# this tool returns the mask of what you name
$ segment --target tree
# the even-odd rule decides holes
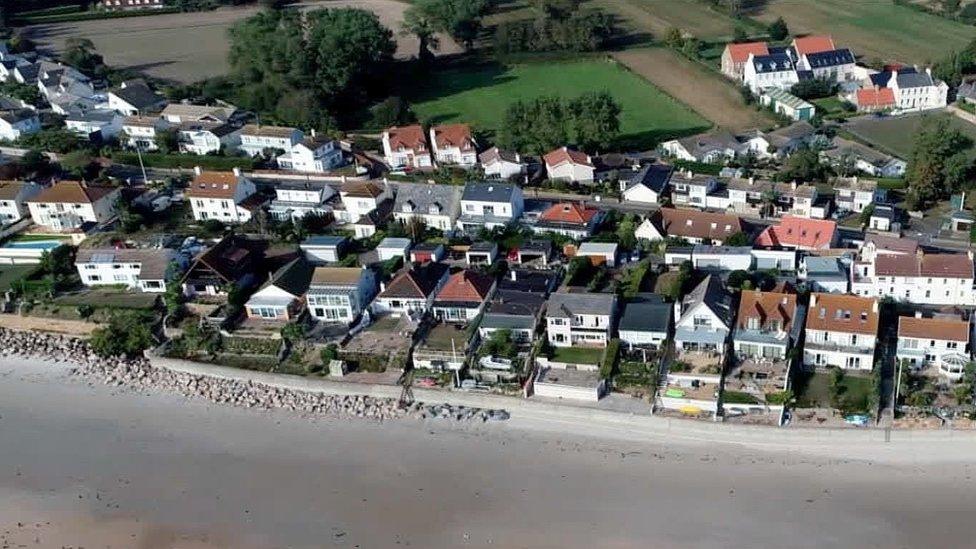
[[[674,49],[681,49],[684,43],[684,37],[682,31],[676,27],[671,27],[666,30],[664,42],[667,47]]]
[[[732,43],[739,43],[748,42],[749,38],[747,32],[743,26],[736,25],[733,30],[733,34]]]
[[[791,87],[790,93],[802,99],[808,100],[833,96],[837,93],[838,85],[836,82],[825,78],[814,78],[801,81]]]
[[[574,142],[584,149],[607,148],[619,132],[620,126],[619,118],[622,111],[620,106],[608,91],[586,93],[570,101],[567,106],[568,114],[571,118],[571,136]]]
[[[66,153],[60,157],[59,163],[63,171],[76,178],[83,179],[88,179],[90,169],[94,160],[87,150],[77,150]]]
[[[747,271],[739,270],[735,270],[730,273],[727,282],[727,287],[735,289],[743,289],[744,283],[750,280],[750,275]]]
[[[952,126],[949,118],[945,116],[934,116],[925,119],[915,137],[914,147],[907,166],[905,177],[908,188],[907,199],[910,209],[923,208],[955,191],[959,190],[968,182],[973,170],[973,161],[970,152],[973,142],[960,131]]]
[[[414,33],[423,41],[421,34],[427,33],[428,42],[431,35],[430,30],[444,32],[460,43],[466,48],[470,48],[481,27],[481,19],[488,7],[488,0],[416,0],[407,11],[417,12],[409,15],[405,13],[405,21]],[[424,31],[418,35],[417,30]],[[420,54],[422,58],[424,54],[422,50]],[[422,42],[422,48],[427,45]]]
[[[371,120],[372,126],[378,128],[387,128],[393,126],[407,124],[415,121],[416,118],[409,105],[406,101],[399,97],[395,96],[391,96],[370,108]]]
[[[90,39],[82,37],[71,37],[66,40],[63,53],[61,57],[64,62],[85,74],[94,77],[101,77],[105,76],[106,70],[103,57],[98,53],[94,44]]]
[[[19,162],[23,170],[28,174],[35,176],[45,173],[50,169],[50,163],[46,155],[36,149],[30,149],[20,158]]]
[[[694,59],[699,59],[702,44],[700,40],[694,37],[687,37],[684,41],[680,49],[682,54],[683,54],[687,57]]]
[[[155,341],[145,314],[129,311],[120,311],[112,314],[107,325],[94,330],[89,341],[92,350],[100,356],[104,357],[127,356],[136,356],[154,345]]]
[[[513,359],[517,356],[517,348],[513,340],[511,330],[505,329],[500,329],[491,333],[484,343],[484,354],[494,356]]]
[[[174,153],[179,151],[179,131],[175,128],[168,128],[158,132],[154,140],[156,147],[164,154]]]
[[[872,203],[864,207],[864,208],[859,215],[858,220],[862,226],[866,226],[870,223],[870,218],[873,214],[876,206]]]
[[[547,17],[559,20],[565,19],[578,11],[582,0],[531,0],[532,6],[542,14]]]
[[[433,50],[438,50],[440,43],[436,35],[437,29],[432,21],[421,7],[415,4],[409,7],[404,13],[403,28],[402,33],[416,36],[419,42],[418,51],[418,59],[424,64],[430,63],[434,57]]]
[[[168,315],[173,316],[179,315],[185,301],[185,295],[183,291],[181,280],[176,275],[179,270],[179,265],[174,262],[168,266],[167,271],[168,279],[163,297],[163,301]]]
[[[780,41],[786,39],[789,35],[789,30],[787,24],[783,18],[781,16],[768,25],[767,31],[771,40],[776,41]]]
[[[305,334],[305,327],[300,323],[292,321],[284,325],[280,330],[280,334],[282,338],[292,344],[293,344],[301,340]]]
[[[830,167],[820,162],[819,154],[815,150],[804,148],[793,153],[788,159],[784,167],[779,173],[780,179],[784,181],[817,181],[824,182],[830,174]]]
[[[82,148],[79,136],[65,128],[58,128],[56,129],[46,129],[35,133],[22,136],[18,141],[20,145],[26,148],[35,149],[40,151],[51,152],[62,154],[77,150]]]
[[[729,246],[751,246],[751,240],[748,234],[740,231],[731,235],[724,241],[724,245]]]
[[[617,225],[615,233],[617,235],[619,244],[626,249],[633,249],[636,245],[636,238],[635,233],[637,226],[637,215],[630,213],[625,215],[623,219]]]
[[[516,101],[509,105],[498,138],[499,146],[531,154],[542,154],[572,141],[585,149],[604,148],[609,146],[619,131],[620,106],[608,92],[585,93],[569,102],[554,96],[542,96],[530,102]]]

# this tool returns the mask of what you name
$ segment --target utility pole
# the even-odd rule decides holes
[[[148,186],[148,180],[145,168],[141,154],[141,147],[137,138],[136,143],[136,150],[143,178],[144,185]]]

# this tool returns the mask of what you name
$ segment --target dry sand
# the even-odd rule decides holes
[[[143,71],[152,76],[187,83],[227,73],[229,44],[226,33],[233,23],[256,13],[257,7],[225,8],[213,11],[35,25],[26,28],[28,35],[38,43],[41,48],[56,52],[60,51],[69,37],[85,37],[92,40],[109,65]],[[400,35],[402,16],[409,4],[395,0],[307,0],[301,3],[308,8],[357,7],[370,10],[377,14],[384,25],[394,31],[398,47],[397,56],[403,59],[417,54],[418,43],[415,37]],[[459,52],[461,48],[447,37],[441,37],[439,54]]]
[[[306,420],[284,412],[256,412],[157,394],[142,394],[69,379],[51,365],[0,359],[0,546],[57,547],[209,548],[214,547],[562,547],[960,547],[972,544],[966,521],[976,499],[968,463],[885,463],[809,457],[800,452],[767,452],[726,445],[666,441],[626,442],[570,433],[543,433],[515,415],[511,422],[462,427],[442,423]]]

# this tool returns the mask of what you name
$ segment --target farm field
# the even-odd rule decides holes
[[[830,33],[838,45],[850,47],[855,54],[861,57],[921,64],[941,58],[951,49],[960,49],[976,36],[976,27],[921,12],[887,1],[815,0],[771,0],[757,19],[767,23],[781,16],[787,22],[792,33]]]
[[[710,127],[709,122],[683,104],[614,62],[601,60],[505,65],[488,65],[441,71],[431,75],[410,98],[413,110],[422,121],[434,123],[469,122],[479,130],[491,132],[497,130],[508,105],[515,100],[530,99],[543,95],[574,97],[584,92],[608,90],[622,106],[620,146],[626,147],[651,148],[660,140],[704,131]]]
[[[706,4],[697,0],[590,0],[587,5],[604,9],[609,12],[617,14],[621,19],[621,23],[638,31],[649,32],[657,39],[663,38],[668,28],[675,27],[703,39],[730,38],[734,27],[734,22],[730,17],[708,8]]]
[[[673,97],[679,97],[691,108],[716,125],[734,131],[773,125],[773,121],[762,112],[745,104],[738,89],[729,81],[666,48],[642,48],[613,53],[616,59]]]
[[[913,148],[913,139],[924,119],[929,116],[940,116],[936,115],[915,114],[898,117],[886,117],[882,118],[870,117],[864,117],[851,121],[844,126],[850,132],[880,149],[905,159],[910,156]],[[951,115],[940,115],[948,116],[953,126],[972,138],[976,141],[976,126]]]

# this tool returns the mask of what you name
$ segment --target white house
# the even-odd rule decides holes
[[[255,156],[263,154],[267,150],[288,152],[304,139],[304,134],[298,128],[274,126],[268,126],[253,124],[248,124],[243,127],[240,133],[240,149],[249,156]]]
[[[921,73],[916,67],[904,67],[896,70],[880,72],[871,76],[871,84],[883,88],[887,88],[893,91],[895,103],[894,107],[896,111],[905,112],[919,111],[946,107],[948,103],[948,85],[944,82],[933,77],[931,69],[927,68]]]
[[[160,293],[166,290],[167,275],[170,265],[175,259],[175,251],[170,249],[126,249],[104,248],[80,248],[77,252],[75,265],[82,283],[87,286],[124,285],[130,289],[138,289],[144,292]]]
[[[857,295],[869,297],[890,297],[894,299],[921,305],[958,305],[969,306],[976,305],[976,292],[973,288],[974,280],[973,251],[965,253],[918,253],[914,255],[878,255],[871,261],[858,261],[852,266],[851,291]]]
[[[715,246],[699,244],[694,246],[691,259],[694,269],[711,272],[729,272],[738,270],[747,271],[752,270],[753,262],[752,248],[745,246]]]
[[[32,134],[40,131],[41,125],[36,111],[29,109],[21,109],[17,110],[0,112],[0,140],[14,141],[23,136]]]
[[[627,301],[619,321],[618,332],[620,340],[630,348],[645,348],[660,349],[670,334],[673,314],[673,307],[657,294],[640,293]]]
[[[774,54],[760,55],[750,54],[744,66],[743,79],[744,83],[753,93],[757,94],[766,89],[773,88],[788,90],[799,81],[794,61],[787,53],[775,53]]]
[[[245,223],[251,219],[253,211],[260,207],[257,197],[255,184],[236,168],[231,172],[202,171],[198,166],[195,170],[195,176],[185,194],[190,203],[195,221],[202,221],[213,219],[226,223]]]
[[[709,208],[724,209],[728,207],[730,203],[728,193],[721,193],[719,182],[716,177],[710,175],[696,174],[689,170],[685,170],[671,176],[669,183],[671,188],[671,199],[675,206],[693,206],[699,208]]]
[[[560,202],[552,205],[540,214],[535,224],[531,227],[534,232],[543,234],[550,233],[559,234],[580,240],[592,235],[605,216],[599,209],[572,202]]]
[[[124,81],[119,87],[109,91],[107,95],[107,104],[108,108],[124,116],[130,116],[159,111],[167,104],[166,99],[154,91],[142,80]]]
[[[962,378],[966,366],[972,359],[970,344],[971,328],[970,322],[954,317],[925,318],[918,312],[913,316],[899,316],[896,356],[897,360],[906,362],[910,367],[919,368],[928,365],[934,365],[941,374],[951,380],[956,381]]]
[[[790,293],[742,290],[733,339],[734,351],[739,358],[754,359],[781,360],[786,359],[792,343],[791,336],[794,322],[797,318],[797,295]]]
[[[415,219],[421,221],[428,227],[444,231],[450,230],[454,227],[460,213],[460,207],[462,188],[454,185],[401,183],[396,185],[396,194],[393,210],[394,219],[402,223],[406,224]]]
[[[192,122],[226,123],[230,121],[236,109],[232,106],[224,105],[216,105],[212,106],[204,105],[196,105],[185,103],[170,103],[161,111],[161,117],[169,123],[176,125]]]
[[[70,231],[79,229],[86,223],[102,224],[114,218],[116,214],[116,204],[120,196],[120,189],[116,187],[89,185],[76,181],[61,181],[50,186],[26,201],[34,223],[54,231]]]
[[[466,269],[453,274],[437,293],[432,305],[433,314],[438,320],[455,323],[465,323],[476,319],[483,310],[488,299],[493,294],[496,287],[496,281],[491,277],[474,270]]]
[[[202,155],[219,152],[223,149],[227,152],[232,152],[237,150],[240,144],[241,129],[226,123],[202,121],[181,122],[179,129],[180,152]]]
[[[377,283],[375,274],[371,269],[363,268],[326,267],[315,267],[306,296],[307,305],[312,317],[319,321],[331,323],[351,323],[363,313],[377,292]]]
[[[723,355],[726,349],[726,342],[732,326],[732,298],[719,278],[714,275],[709,275],[693,290],[683,297],[681,301],[674,304],[676,318],[674,340],[675,349],[681,352],[711,352]]]
[[[156,139],[159,134],[168,127],[168,123],[162,118],[155,116],[128,116],[123,119],[120,138],[124,146],[133,149],[138,149],[142,151],[154,151],[158,150]]]
[[[73,111],[64,118],[67,129],[87,139],[95,138],[108,139],[118,136],[122,129],[123,116],[112,110]]]
[[[457,223],[458,227],[463,231],[471,231],[476,232],[483,227],[492,228],[504,226],[512,223],[520,217],[524,209],[524,201],[521,188],[516,185],[504,183],[467,183],[461,196],[461,211]]]
[[[852,168],[873,177],[900,177],[904,175],[907,165],[905,161],[859,143],[834,136],[830,148],[825,149],[820,152],[821,158],[838,168]]]
[[[543,158],[548,178],[552,180],[558,180],[588,183],[594,180],[595,167],[590,156],[582,152],[570,149],[565,146],[547,153]]]
[[[433,167],[433,160],[430,148],[422,127],[417,125],[390,128],[383,132],[382,140],[384,151],[384,159],[391,169],[420,169]]]
[[[285,170],[309,173],[321,173],[331,171],[343,165],[343,154],[338,141],[324,136],[317,136],[313,129],[310,137],[302,140],[295,144],[282,155],[277,157],[276,161],[279,168]]]
[[[289,220],[296,221],[309,215],[326,216],[332,213],[332,208],[328,203],[337,193],[330,185],[319,182],[301,182],[287,181],[276,184],[275,189],[276,197],[269,205],[269,215],[278,220]]]
[[[556,347],[582,346],[587,347],[605,347],[611,336],[616,312],[616,297],[612,294],[601,294],[555,293],[550,296],[546,312],[546,324],[547,338],[550,344]]]
[[[880,202],[885,202],[886,192],[878,187],[877,181],[863,179],[855,176],[848,178],[836,178],[833,182],[835,193],[835,202],[839,208],[853,212],[861,213],[868,205]]]
[[[854,370],[871,371],[874,365],[874,357],[879,321],[879,305],[876,299],[855,296],[836,294],[812,293],[806,318],[805,331],[805,343],[803,353],[803,365],[809,367],[824,367],[831,366]]]
[[[474,166],[478,161],[475,142],[471,134],[470,127],[466,124],[450,124],[430,127],[430,140],[437,164],[456,165],[468,168]]]
[[[413,316],[422,314],[430,311],[436,294],[442,289],[449,279],[449,268],[446,264],[435,262],[430,262],[420,266],[410,268],[399,273],[386,285],[381,284],[381,291],[371,306],[374,313],[382,314],[387,313],[398,316],[403,315]]]
[[[486,178],[492,178],[507,179],[511,177],[521,175],[525,173],[528,165],[523,161],[519,153],[511,151],[504,151],[496,147],[493,147],[479,154],[479,160],[481,164]]]
[[[380,261],[386,261],[398,257],[402,258],[405,263],[412,241],[408,238],[404,238],[386,237],[376,247],[377,256]]]
[[[805,283],[811,291],[825,293],[835,293],[846,294],[850,288],[849,259],[835,256],[816,256],[808,255],[801,258],[797,272],[798,280]]]
[[[385,201],[391,198],[391,191],[387,185],[369,181],[361,182],[356,181],[345,183],[340,189],[340,195],[342,203],[344,209],[335,211],[337,219],[350,223],[355,223],[375,210]]]
[[[852,52],[846,48],[807,53],[800,55],[797,65],[798,70],[807,71],[815,78],[840,83],[853,81],[857,79],[857,70],[855,58]]]
[[[726,214],[700,211],[687,209],[661,208],[643,221],[635,231],[635,236],[639,239],[653,242],[671,237],[684,239],[693,244],[712,244],[721,245],[732,236],[745,231],[745,226],[738,216]]]
[[[715,131],[662,142],[658,147],[662,154],[674,159],[693,162],[716,163],[723,163],[745,153],[747,148],[736,136],[725,130]]]
[[[302,257],[298,257],[280,268],[270,276],[268,281],[259,289],[253,293],[244,306],[246,314],[249,319],[259,319],[265,322],[284,323],[300,317],[305,308],[305,298],[313,272],[313,267]]]
[[[35,183],[31,182],[9,181],[0,182],[0,224],[5,226],[20,220],[29,214],[29,210],[27,202],[41,192],[45,188]]]
[[[636,175],[627,182],[621,181],[623,200],[627,202],[653,204],[658,203],[667,188],[673,172],[673,166],[664,164],[652,163],[641,167]]]

